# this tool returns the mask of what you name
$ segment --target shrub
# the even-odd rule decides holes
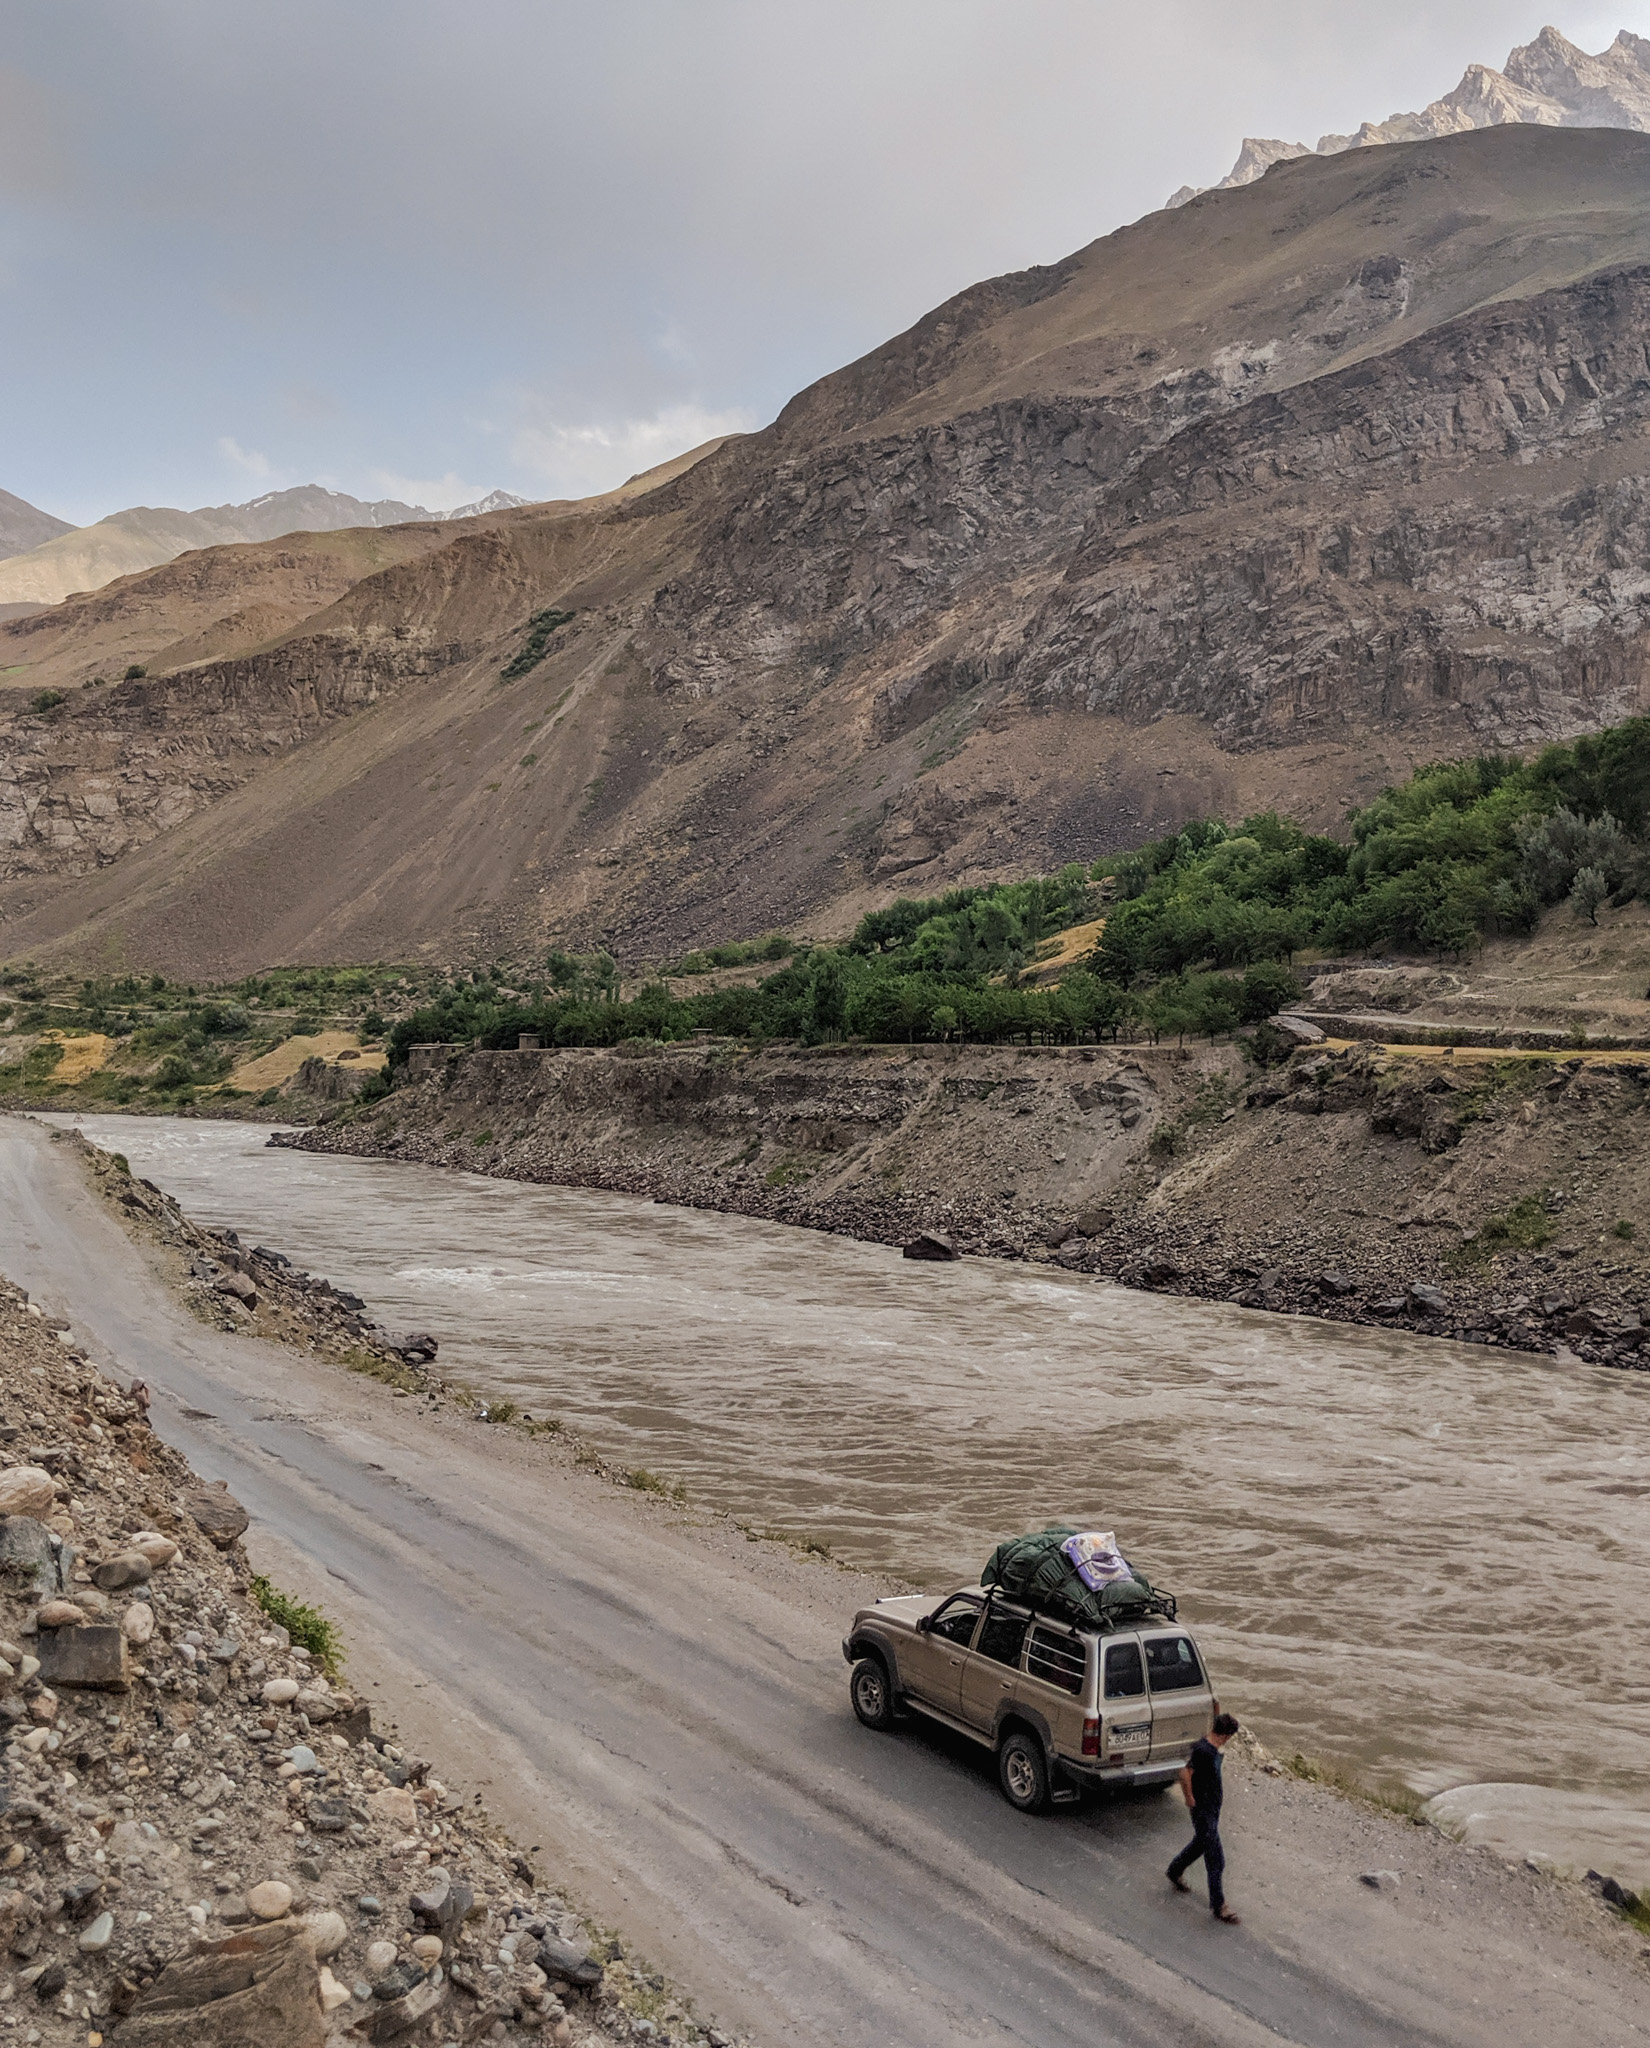
[[[143,679],[147,677],[147,668],[143,665],[133,663],[125,669],[122,680],[129,681]]]
[[[287,1630],[292,1642],[309,1650],[329,1677],[337,1678],[343,1658],[342,1641],[336,1624],[317,1608],[300,1602],[276,1588],[267,1577],[256,1575],[251,1580],[250,1591],[257,1606],[273,1621]]]
[[[49,688],[39,691],[31,700],[31,707],[36,713],[44,714],[63,704],[67,700],[64,691]]]
[[[1632,1241],[1636,1234],[1634,1223],[1627,1219],[1619,1219],[1613,1227],[1613,1235],[1617,1238],[1624,1241]]]
[[[1477,1248],[1488,1255],[1502,1251],[1539,1250],[1549,1242],[1553,1234],[1553,1224],[1544,1193],[1525,1197],[1502,1215],[1488,1217],[1478,1233]]]
[[[500,681],[515,681],[531,672],[546,656],[550,639],[559,628],[572,620],[575,613],[548,608],[533,614],[527,622],[526,636],[518,653],[500,672]]]

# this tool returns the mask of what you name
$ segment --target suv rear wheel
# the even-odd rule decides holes
[[[1049,1793],[1049,1772],[1042,1745],[1035,1736],[1023,1730],[1015,1730],[1004,1739],[998,1754],[999,1778],[1004,1795],[1017,1810],[1028,1813],[1040,1813],[1047,1806]]]
[[[880,1659],[868,1657],[859,1661],[853,1668],[850,1679],[850,1694],[854,1712],[863,1725],[879,1731],[888,1729],[894,1721],[894,1698],[886,1670]]]

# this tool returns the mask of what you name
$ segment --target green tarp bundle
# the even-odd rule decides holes
[[[1128,1623],[1152,1611],[1173,1613],[1173,1604],[1130,1565],[1134,1577],[1091,1591],[1062,1547],[1067,1539],[1078,1533],[1071,1525],[1051,1525],[1041,1531],[1005,1540],[997,1546],[981,1575],[981,1586],[994,1589],[1080,1628],[1097,1628]]]

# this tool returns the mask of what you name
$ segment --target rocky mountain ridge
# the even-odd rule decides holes
[[[204,507],[186,512],[171,508],[129,507],[81,529],[51,519],[50,530],[8,552],[11,558],[0,562],[0,607],[54,604],[76,592],[93,592],[119,577],[162,565],[185,552],[228,544],[274,540],[295,532],[320,533],[360,527],[379,528],[420,521],[450,521],[519,506],[526,501],[499,490],[472,504],[441,513],[393,500],[366,502],[315,484],[266,493],[246,503]]]
[[[1548,25],[1529,44],[1513,48],[1501,72],[1481,64],[1470,65],[1455,88],[1419,112],[1395,114],[1381,123],[1365,122],[1352,134],[1325,134],[1315,145],[1246,136],[1232,171],[1214,189],[1231,189],[1256,181],[1276,164],[1312,154],[1331,155],[1358,148],[1421,140],[1511,123],[1567,127],[1608,127],[1650,132],[1650,41],[1623,29],[1603,52],[1590,56]],[[1202,189],[1184,185],[1166,202],[1171,208],[1183,205]]]
[[[1624,131],[1511,127],[1286,163],[1263,181],[1156,214],[1054,265],[974,286],[883,347],[800,394],[774,422],[598,501],[511,509],[457,523],[203,553],[0,630],[11,710],[0,772],[0,908],[7,952],[85,951],[225,979],[278,958],[404,958],[562,940],[646,951],[783,926],[826,932],[880,899],[1092,857],[1197,815],[1278,806],[1323,830],[1423,757],[1559,738],[1626,715],[1644,703],[1643,319],[1650,308],[1650,139]],[[149,676],[101,690],[122,638]],[[536,659],[520,666],[529,621],[549,617]]]

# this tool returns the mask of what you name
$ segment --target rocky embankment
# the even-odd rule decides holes
[[[1388,1054],[1371,1047],[1300,1051],[1275,1068],[1256,1068],[1243,1046],[1001,1049],[828,1047],[751,1050],[730,1043],[641,1049],[492,1052],[418,1048],[407,1079],[390,1097],[279,1141],[318,1151],[415,1160],[527,1180],[608,1189],[895,1243],[938,1231],[962,1252],[1039,1261],[1144,1287],[1628,1366],[1650,1363],[1641,1343],[1650,1303],[1650,1059],[1487,1060]]]
[[[248,1516],[221,1485],[205,1486],[147,1424],[144,1389],[123,1389],[93,1367],[71,1332],[0,1280],[0,1709],[7,1769],[0,1787],[0,2030],[18,2044],[256,2044],[263,2048],[358,2048],[367,2043],[647,2040],[725,2048],[725,2036],[690,2022],[663,1986],[585,1924],[487,1817],[372,1719],[338,1674],[327,1634],[317,1655],[272,1615],[315,1639],[312,1610],[294,1610],[253,1576],[240,1541]]]
[[[255,1325],[258,1334],[296,1344],[347,1365],[411,1385],[436,1357],[439,1340],[427,1332],[391,1329],[372,1319],[362,1298],[294,1265],[284,1254],[261,1245],[244,1246],[237,1231],[197,1225],[184,1215],[177,1201],[148,1180],[131,1174],[121,1156],[105,1154],[69,1133],[70,1141],[84,1145],[93,1186],[123,1213],[123,1220],[176,1255],[183,1296],[198,1318],[226,1330]]]

